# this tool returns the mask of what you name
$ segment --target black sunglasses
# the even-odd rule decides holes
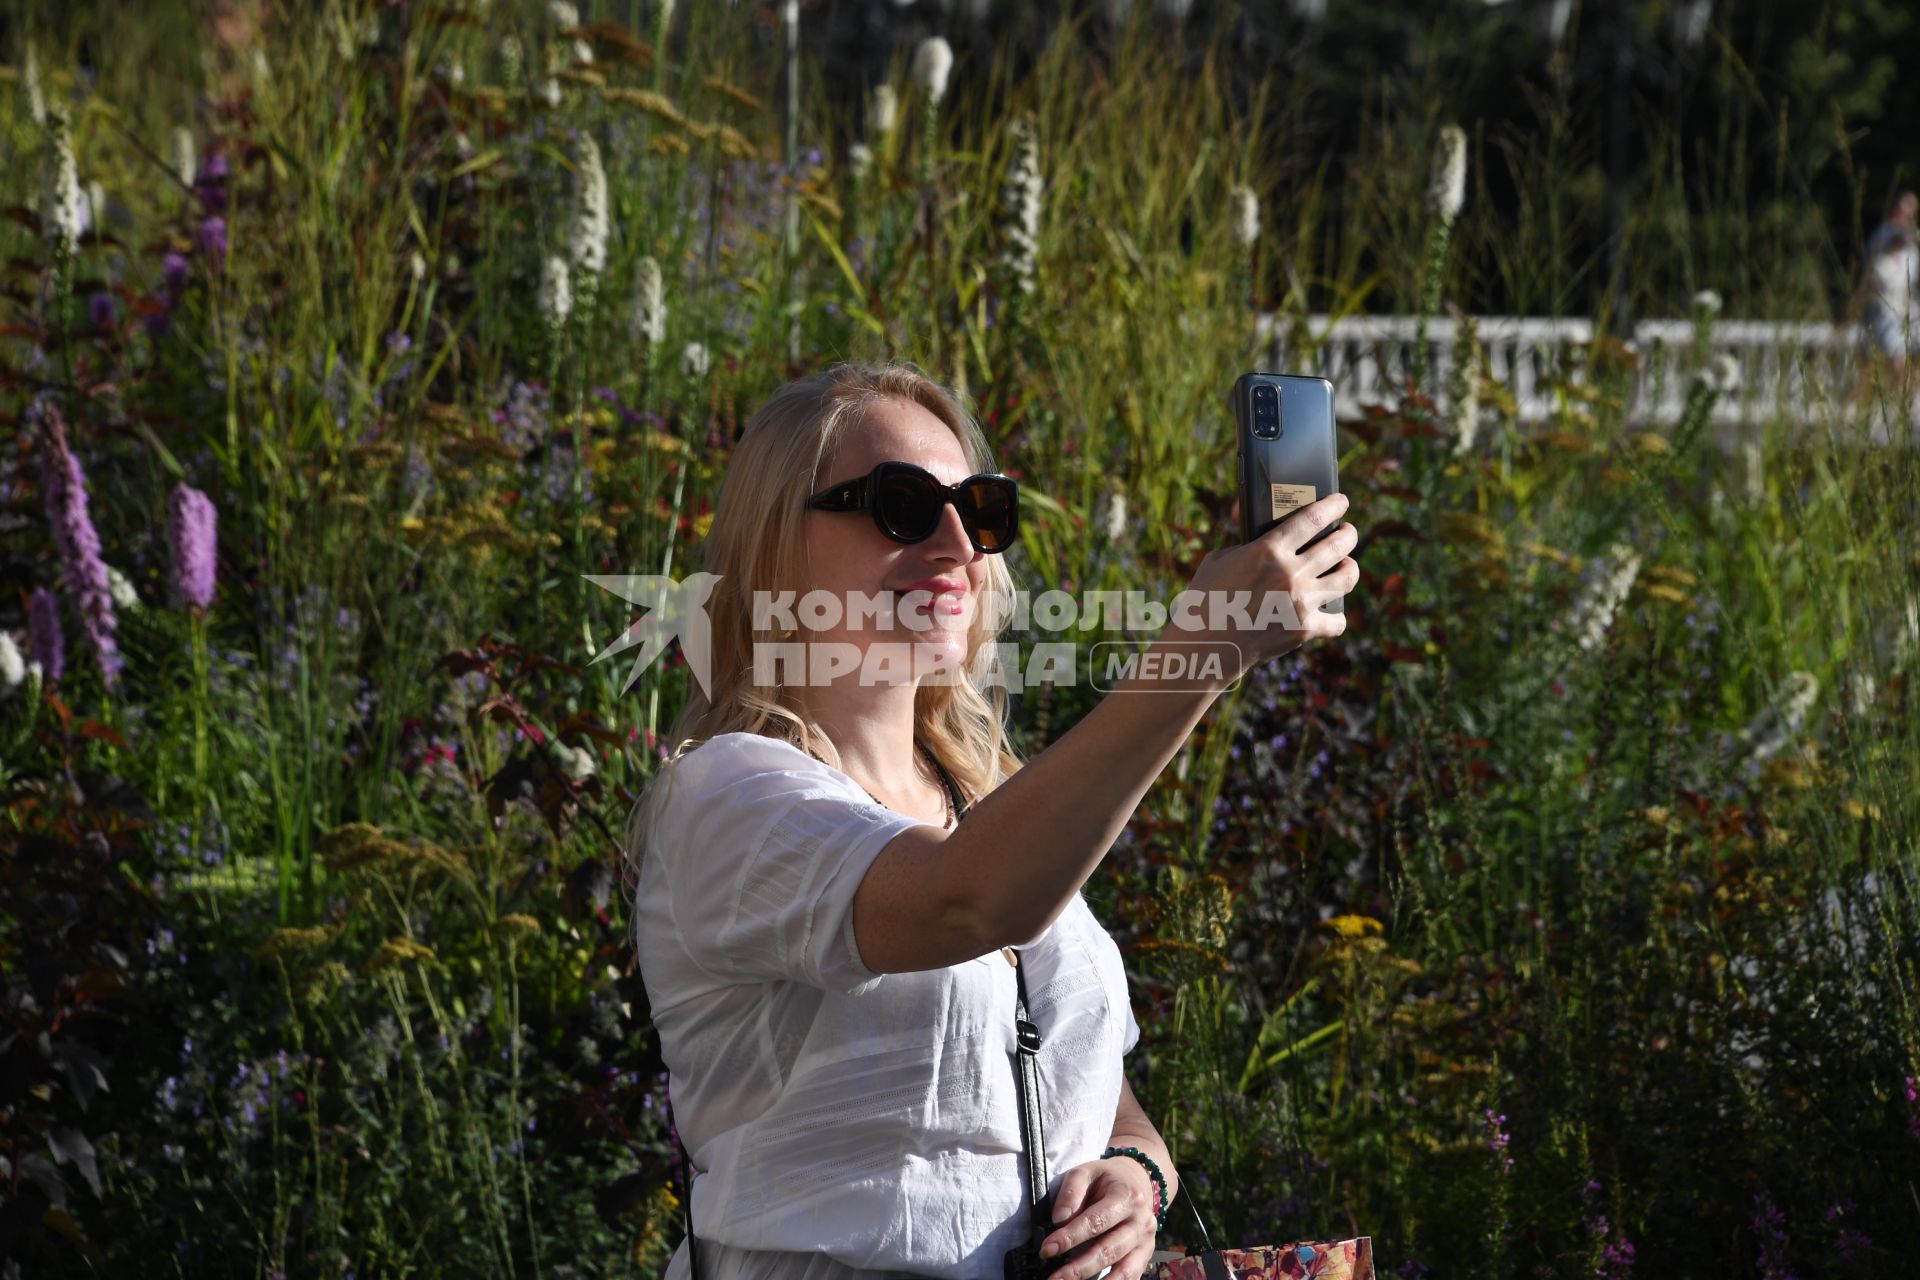
[[[949,501],[956,507],[975,550],[989,554],[1004,552],[1018,537],[1018,484],[1013,478],[998,473],[981,473],[947,487],[929,472],[908,462],[882,461],[867,475],[833,486],[808,498],[807,508],[831,511],[871,510],[875,523],[888,538],[911,545],[932,536]]]

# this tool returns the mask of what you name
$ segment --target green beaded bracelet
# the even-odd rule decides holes
[[[1156,1229],[1163,1228],[1169,1201],[1167,1185],[1159,1166],[1145,1153],[1134,1146],[1121,1147],[1108,1147],[1103,1154],[1103,1159],[1125,1156],[1136,1160],[1146,1168],[1157,1190],[1159,1202],[1156,1211]]]

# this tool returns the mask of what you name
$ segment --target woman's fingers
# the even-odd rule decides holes
[[[1155,1239],[1152,1227],[1139,1225],[1131,1217],[1120,1226],[1095,1239],[1069,1263],[1051,1274],[1050,1280],[1094,1280],[1110,1267],[1114,1269],[1106,1280],[1135,1280],[1144,1272],[1146,1262],[1150,1259]]]
[[[1042,1258],[1057,1259],[1078,1245],[1087,1245],[1083,1252],[1051,1274],[1053,1280],[1091,1280],[1110,1266],[1117,1266],[1144,1245],[1150,1255],[1153,1239],[1150,1197],[1143,1199],[1136,1186],[1115,1178],[1101,1178],[1086,1188],[1092,1200],[1042,1242]]]
[[[1070,1170],[1063,1178],[1053,1202],[1053,1221],[1057,1224],[1066,1222],[1079,1213],[1085,1200],[1087,1189],[1091,1182],[1091,1171],[1083,1165]]]
[[[1334,492],[1291,512],[1263,536],[1274,540],[1285,551],[1298,554],[1302,546],[1322,530],[1341,518],[1348,510],[1349,500],[1344,493]]]
[[[1325,599],[1345,595],[1358,585],[1359,573],[1357,562],[1350,557],[1343,557],[1316,577],[1314,585],[1326,592]]]
[[[1107,1280],[1138,1280],[1146,1274],[1151,1264],[1156,1242],[1154,1236],[1150,1235],[1141,1245],[1115,1265],[1114,1270],[1109,1276]]]
[[[1319,577],[1354,550],[1358,541],[1358,530],[1353,524],[1343,522],[1318,543],[1299,554],[1298,565],[1314,577]]]

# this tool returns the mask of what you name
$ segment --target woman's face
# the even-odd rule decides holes
[[[839,608],[835,625],[811,629],[801,614],[801,640],[840,648],[843,657],[857,653],[871,684],[899,684],[937,670],[959,668],[967,657],[968,629],[987,584],[986,555],[974,549],[956,508],[948,503],[933,534],[921,543],[902,544],[882,533],[869,510],[838,512],[808,509],[804,525],[808,581],[799,589],[802,599],[811,589],[830,593]],[[886,399],[841,436],[838,453],[825,463],[814,493],[868,474],[879,461],[914,463],[950,486],[973,472],[961,442],[941,420],[915,403]],[[856,592],[860,599],[892,597],[891,618],[864,613],[853,626]],[[918,608],[899,599],[916,586],[929,594]],[[862,672],[831,676],[831,682],[862,679]]]

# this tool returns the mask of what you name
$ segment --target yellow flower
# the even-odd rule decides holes
[[[1356,939],[1371,934],[1383,933],[1383,926],[1379,921],[1367,916],[1352,914],[1343,914],[1323,921],[1323,925],[1334,931],[1343,938]]]
[[[523,914],[515,913],[502,916],[494,923],[493,930],[495,935],[507,940],[515,940],[539,932],[541,927],[537,918]]]
[[[1798,758],[1787,756],[1781,756],[1770,760],[1760,774],[1759,780],[1762,785],[1799,790],[1807,789],[1814,785],[1814,779],[1809,771]]]
[[[694,517],[691,527],[695,536],[702,537],[707,536],[713,522],[713,511],[706,511]]]
[[[340,931],[340,926],[317,926],[309,928],[285,927],[275,930],[253,953],[259,957],[287,956],[310,953],[325,948]]]
[[[759,154],[758,150],[750,140],[738,130],[729,125],[716,124],[712,130],[717,139],[720,150],[722,154],[735,159],[756,159]]]
[[[608,100],[628,103],[671,124],[684,127],[688,120],[676,104],[664,96],[648,90],[624,87],[605,88],[602,96]]]
[[[1685,569],[1676,566],[1660,565],[1643,570],[1644,576],[1659,581],[1664,581],[1680,587],[1690,587],[1697,586],[1699,581],[1696,575]]]
[[[1690,598],[1684,592],[1674,587],[1658,583],[1643,586],[1644,594],[1649,597],[1677,604],[1685,604],[1690,603]]]
[[[1873,803],[1864,803],[1857,798],[1849,798],[1844,804],[1849,815],[1857,819],[1871,818],[1878,821],[1882,816],[1882,812],[1879,806]]]
[[[745,90],[727,82],[717,75],[709,74],[701,82],[703,86],[721,93],[753,111],[764,110],[764,105],[760,99]]]
[[[1663,455],[1671,452],[1672,446],[1666,437],[1655,431],[1642,431],[1634,437],[1635,444],[1641,451],[1653,455]]]
[[[328,960],[313,970],[296,994],[301,1002],[308,1005],[320,1005],[331,999],[339,987],[351,981],[351,974],[339,960]]]
[[[339,874],[365,873],[383,878],[396,871],[434,870],[463,879],[471,879],[473,873],[468,863],[459,855],[431,843],[409,844],[390,838],[373,825],[355,822],[335,828],[316,842],[315,852],[324,866]]]
[[[375,974],[396,966],[410,962],[438,966],[440,962],[435,952],[429,947],[408,938],[397,936],[383,942],[367,965],[367,973]]]
[[[830,219],[837,220],[843,216],[843,211],[840,205],[829,196],[804,185],[798,193],[801,200],[818,208]]]

